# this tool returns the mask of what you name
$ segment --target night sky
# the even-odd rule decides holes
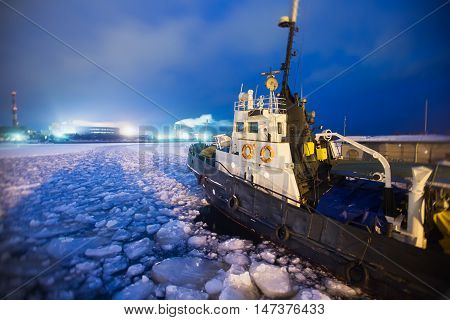
[[[16,88],[20,124],[37,129],[45,129],[54,121],[74,120],[126,122],[142,125],[172,124],[177,120],[209,114],[216,120],[233,120],[233,105],[243,81],[245,89],[254,89],[258,83],[260,94],[265,80],[258,74],[271,68],[278,69],[284,58],[287,30],[276,27],[279,17],[290,13],[291,0],[167,0],[163,1],[49,0],[36,1],[0,0],[0,125],[10,125],[10,91]],[[343,118],[347,115],[347,134],[358,135],[371,134],[420,133],[423,129],[425,98],[429,101],[429,131],[435,133],[449,133],[450,99],[450,3],[413,27],[335,80],[316,91],[324,83],[447,1],[443,0],[374,0],[358,1],[304,0],[300,4],[299,31],[294,42],[298,52],[292,64],[291,88],[308,96],[308,109],[317,111],[317,124],[342,132]],[[78,55],[6,6],[4,2],[9,4],[85,56],[164,108],[165,112],[110,75]]]

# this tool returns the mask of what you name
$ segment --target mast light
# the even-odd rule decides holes
[[[290,18],[287,16],[283,16],[279,19],[278,26],[282,28],[286,28],[290,27],[290,22],[291,24]]]

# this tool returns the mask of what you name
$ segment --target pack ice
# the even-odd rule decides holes
[[[188,144],[175,144],[123,145],[119,144],[105,145],[34,146],[29,153],[25,144],[12,156],[0,152],[0,296],[12,299],[277,299],[314,299],[367,297],[357,289],[347,286],[322,269],[307,262],[268,241],[254,243],[249,240],[211,232],[203,222],[193,222],[202,206],[207,204],[204,192],[186,166]]]

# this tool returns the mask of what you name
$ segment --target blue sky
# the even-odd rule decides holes
[[[18,91],[19,119],[22,125],[45,129],[51,122],[78,119],[96,121],[116,121],[150,125],[172,124],[177,120],[211,114],[215,120],[232,120],[234,104],[242,82],[247,89],[263,86],[264,79],[258,74],[262,71],[279,68],[284,56],[287,33],[276,26],[279,17],[290,13],[291,0],[257,0],[227,1],[223,0],[109,1],[3,0],[115,75],[155,101],[168,112],[162,111],[151,103],[76,54],[17,14],[0,2],[0,125],[10,125],[10,92],[14,87]],[[429,127],[431,132],[449,133],[450,85],[450,3],[357,66],[308,97],[308,108],[317,112],[317,123],[341,132],[343,119],[347,115],[348,134],[373,134],[416,133],[422,131],[425,99],[429,100]],[[292,65],[291,87],[307,95],[337,74],[445,2],[434,0],[359,1],[303,0],[300,7],[300,32],[296,35],[295,46],[299,52]]]

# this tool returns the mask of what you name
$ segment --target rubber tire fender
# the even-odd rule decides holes
[[[207,178],[203,175],[199,175],[197,179],[198,185],[203,185],[206,179]]]
[[[237,195],[233,194],[228,200],[228,207],[233,211],[234,211],[239,208],[240,203],[238,198]]]
[[[357,261],[350,261],[345,268],[345,277],[348,283],[352,285],[360,286],[361,285],[366,285],[369,279],[369,273],[366,267],[361,263]]]
[[[280,241],[285,241],[289,239],[290,237],[290,232],[287,226],[285,225],[279,225],[275,230],[275,234],[276,238]]]

